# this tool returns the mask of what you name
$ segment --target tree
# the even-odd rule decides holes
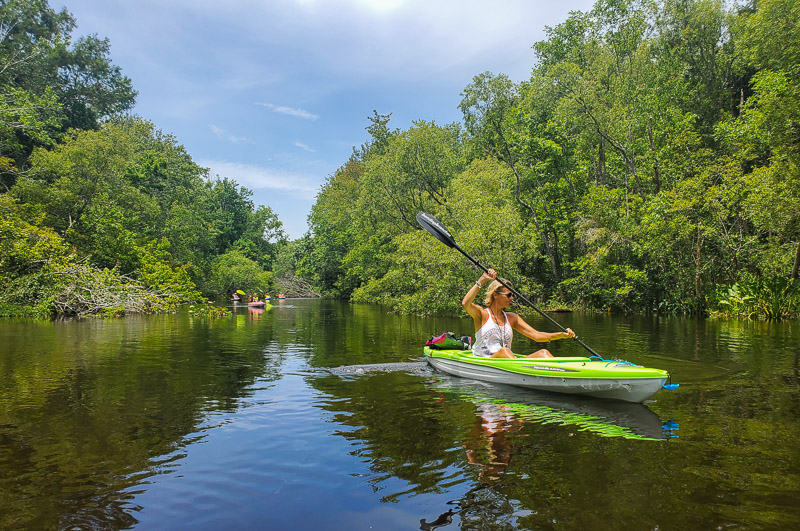
[[[24,205],[17,204],[10,195],[0,195],[0,315],[24,313],[8,307],[12,305],[18,307],[27,306],[31,307],[27,313],[40,315],[49,313],[53,287],[58,282],[52,273],[66,267],[73,259],[68,245],[57,233],[48,227],[42,225],[42,216],[31,212],[31,208]]]
[[[749,80],[755,71],[747,68],[745,54],[732,37],[738,23],[736,14],[727,10],[723,0],[664,0],[654,18],[654,28],[658,37],[654,43],[660,61],[673,66],[673,73],[677,73],[685,88],[681,96],[681,107],[698,118],[698,126],[706,146],[712,142],[715,124],[720,120],[739,113],[743,101],[749,94]]]
[[[51,146],[61,133],[71,128],[96,129],[102,120],[132,108],[137,93],[132,87],[131,80],[123,75],[119,67],[113,65],[109,56],[110,42],[95,36],[83,37],[72,43],[72,34],[76,25],[74,18],[64,9],[55,12],[45,0],[5,0],[0,5],[0,145],[3,149],[3,156],[13,159],[15,163],[6,165],[8,171],[2,174],[3,185],[8,189],[14,184],[16,172],[24,168],[26,159],[35,146]]]
[[[481,151],[506,163],[514,174],[516,181],[516,200],[533,222],[550,261],[552,275],[558,281],[561,277],[561,260],[557,236],[554,237],[552,227],[548,227],[541,221],[539,211],[543,204],[541,195],[536,193],[537,189],[528,182],[526,172],[513,129],[515,122],[511,117],[515,115],[519,99],[518,88],[504,75],[495,76],[486,72],[473,78],[473,82],[465,88],[460,106],[471,141]],[[521,193],[524,187],[534,193],[533,203]]]
[[[215,259],[212,268],[207,288],[211,292],[219,295],[232,293],[237,290],[242,290],[246,293],[267,293],[273,289],[273,275],[263,270],[258,263],[248,258],[238,250],[231,250]]]
[[[344,284],[345,272],[341,263],[351,248],[356,236],[356,220],[361,217],[357,203],[361,193],[363,165],[353,157],[331,176],[321,188],[309,215],[310,234],[312,239],[309,243],[307,252],[299,262],[298,269],[301,277],[308,280],[325,295],[340,297],[349,296],[355,286],[349,287]]]
[[[446,206],[447,198],[444,192],[447,185],[463,167],[461,152],[459,128],[455,125],[440,127],[432,123],[417,121],[407,130],[396,134],[388,141],[383,153],[369,158],[365,163],[361,198],[362,212],[374,218],[375,223],[388,222],[392,225],[401,224],[417,229],[415,214],[431,204]]]
[[[720,133],[734,149],[741,163],[749,193],[745,203],[749,216],[764,233],[776,237],[778,246],[795,247],[789,271],[792,279],[798,278],[800,267],[800,176],[800,3],[796,0],[765,0],[757,2],[757,10],[745,17],[741,39],[747,50],[752,65],[760,69],[752,81],[753,95],[743,107],[741,119],[720,125]],[[769,273],[776,274],[782,267],[779,258],[776,264],[773,260]],[[746,171],[755,166],[752,172]]]
[[[14,196],[41,209],[47,225],[54,228],[67,242],[92,256],[94,263],[112,268],[118,260],[123,262],[123,269],[129,271],[135,268],[135,234],[152,223],[157,216],[157,206],[153,200],[140,192],[126,178],[128,168],[134,157],[134,147],[131,137],[121,128],[110,125],[99,131],[75,132],[53,152],[38,148],[31,157],[32,169],[29,175],[21,177],[12,191]]]
[[[92,129],[97,128],[102,119],[125,112],[133,107],[137,92],[133,89],[131,79],[122,74],[121,68],[112,64],[110,57],[110,41],[93,35],[79,38],[71,48],[60,49],[56,63],[57,91],[58,99],[62,103],[65,119],[64,128]]]
[[[559,298],[574,304],[621,311],[702,312],[713,310],[719,290],[731,285],[790,286],[800,267],[800,174],[800,87],[800,32],[797,0],[766,0],[731,8],[719,0],[599,0],[590,12],[573,12],[564,22],[546,30],[546,39],[533,45],[537,59],[529,80],[515,84],[506,75],[480,74],[464,89],[460,106],[466,135],[451,145],[433,124],[418,121],[406,131],[389,131],[388,116],[374,115],[369,128],[372,138],[323,188],[312,211],[307,254],[302,257],[300,270],[336,294],[383,303],[406,312],[444,311],[460,296],[447,284],[465,279],[469,269],[438,255],[413,229],[416,210],[428,210],[440,216],[461,241],[503,259],[504,267],[547,298]],[[502,219],[506,230],[496,235],[473,221]],[[468,194],[488,194],[496,203],[488,205]],[[495,190],[484,179],[490,174],[504,186]],[[481,238],[503,240],[499,249]]]
[[[519,273],[522,267],[530,267],[531,262],[541,261],[539,256],[531,256],[529,243],[521,234],[522,221],[514,199],[514,177],[507,168],[495,161],[475,161],[449,184],[446,193],[453,203],[460,206],[449,211],[440,205],[430,209],[453,233],[460,245],[480,260],[488,259],[507,277],[518,283],[517,287],[525,291],[530,287]],[[353,293],[353,300],[382,303],[402,313],[428,314],[454,314],[463,312],[459,303],[468,285],[473,282],[477,274],[473,266],[458,253],[445,247],[424,230],[413,230],[401,233],[394,237],[385,258],[389,269],[382,275],[369,279]],[[487,223],[487,219],[503,219],[503,224]]]

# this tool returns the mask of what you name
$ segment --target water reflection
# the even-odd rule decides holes
[[[566,314],[558,317],[600,353],[670,370],[681,389],[656,395],[646,406],[540,393],[447,377],[420,367],[421,341],[438,332],[470,333],[471,322],[460,318],[419,318],[393,315],[376,306],[293,299],[261,313],[237,306],[230,318],[209,320],[185,315],[48,323],[0,321],[0,528],[77,528],[216,529],[224,527],[290,529],[414,528],[637,529],[794,528],[800,519],[800,451],[799,324]],[[376,372],[331,371],[326,368],[371,363]],[[580,346],[563,342],[555,345],[560,355],[581,354]]]
[[[368,374],[361,377],[318,376],[307,379],[313,387],[322,391],[331,398],[319,402],[316,406],[330,413],[339,427],[333,433],[350,441],[354,448],[350,455],[358,458],[369,468],[370,475],[364,478],[381,497],[382,502],[393,502],[408,496],[438,491],[444,485],[455,485],[468,480],[463,472],[466,465],[461,439],[464,431],[465,414],[474,419],[471,408],[467,409],[464,404],[454,404],[440,400],[438,394],[420,385],[420,377],[398,372]]]
[[[382,502],[395,502],[407,496],[415,496],[465,484],[468,491],[483,487],[507,489],[503,476],[516,461],[519,446],[528,455],[533,442],[549,441],[555,428],[561,437],[584,436],[583,445],[596,446],[587,437],[664,441],[676,436],[677,426],[661,419],[645,405],[550,394],[434,374],[422,375],[416,370],[411,374],[400,372],[370,372],[358,374],[351,371],[339,371],[334,375],[308,377],[309,383],[330,397],[317,403],[341,427],[333,432],[351,442],[355,449],[350,453],[368,466],[371,473],[365,479],[381,496]],[[512,482],[531,481],[529,456],[525,454],[515,466]]]
[[[517,432],[522,428],[522,420],[514,414],[506,404],[500,404],[489,402],[477,403],[477,415],[467,436],[466,449],[467,462],[478,468],[478,481],[491,486],[500,476],[510,461],[513,454],[514,446],[510,434]]]
[[[430,383],[433,388],[474,403],[486,426],[517,426],[523,421],[568,426],[604,437],[619,437],[629,439],[641,439],[664,440],[677,437],[677,425],[673,422],[662,420],[644,404],[547,393],[517,388],[509,386],[446,376],[437,374],[437,379]]]
[[[236,410],[252,382],[278,378],[281,367],[262,355],[263,345],[273,340],[269,328],[240,327],[239,320],[210,321],[183,315],[61,322],[1,323],[0,340],[3,350],[0,360],[0,506],[0,528],[128,528],[137,521],[129,504],[139,486],[150,477],[174,470],[189,445],[198,443],[214,427],[206,422],[212,412]]]

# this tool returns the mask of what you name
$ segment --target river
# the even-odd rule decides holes
[[[791,529],[800,525],[800,325],[796,323],[571,313],[554,315],[600,354],[670,371],[678,390],[660,392],[644,405],[535,393],[448,377],[431,371],[420,360],[423,341],[443,331],[470,333],[470,318],[422,318],[393,315],[376,306],[321,300],[289,299],[262,313],[238,306],[227,319],[197,318],[187,314],[47,322],[0,319],[0,528],[7,529],[602,529]],[[551,343],[555,355],[584,355],[577,342]],[[515,351],[533,350],[534,345],[516,335]],[[553,332],[542,318],[530,317],[534,327]]]

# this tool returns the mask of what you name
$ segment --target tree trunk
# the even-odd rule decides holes
[[[651,116],[649,120],[648,132],[650,149],[653,154],[654,160],[654,171],[653,180],[655,189],[655,193],[658,194],[660,190],[660,182],[659,165],[658,156],[654,145],[652,125],[653,121]]]
[[[696,265],[695,278],[695,294],[698,301],[702,300],[701,281],[701,248],[702,234],[700,225],[698,222],[697,229],[696,250],[695,267]]]
[[[620,148],[621,153],[627,162],[629,169],[634,178],[638,194],[644,203],[645,199],[645,196],[635,163],[634,158],[633,136],[631,123],[629,120],[628,127],[628,139],[631,146],[631,150]]]
[[[800,267],[800,241],[798,245],[793,266],[791,276],[791,280],[797,280]]]
[[[557,240],[555,249],[547,231],[543,229],[539,222],[538,217],[534,208],[523,200],[520,195],[520,183],[521,179],[513,162],[509,161],[509,164],[516,179],[516,188],[515,197],[517,202],[528,210],[538,231],[543,243],[551,265],[551,269],[557,282],[561,282],[560,266],[559,268],[560,261],[558,255]]]
[[[744,88],[740,89],[740,96],[739,111],[739,115],[740,117],[743,111],[743,107],[745,103]]]
[[[606,155],[605,151],[604,142],[601,137],[598,149],[599,169],[600,184],[605,185],[607,180],[606,179]]]

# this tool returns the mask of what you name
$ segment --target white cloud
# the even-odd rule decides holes
[[[310,120],[317,120],[320,116],[301,109],[276,105],[269,103],[259,103],[257,104],[268,108],[274,112]]]
[[[446,82],[461,89],[474,75],[487,70],[506,73],[516,80],[526,79],[535,60],[530,45],[544,37],[543,26],[562,23],[571,9],[591,9],[594,0],[563,0],[559,3],[530,0],[506,0],[496,3],[474,0],[230,0],[138,0],[134,2],[108,2],[104,0],[70,0],[70,9],[78,9],[77,17],[83,33],[97,32],[112,37],[112,55],[127,73],[134,73],[134,83],[155,73],[164,89],[157,97],[166,98],[165,106],[184,108],[186,96],[200,99],[179,116],[202,112],[231,92],[246,91],[257,87],[268,101],[291,102],[286,94],[302,93],[309,102],[316,95],[390,83],[428,85]],[[269,104],[272,111],[311,120],[320,116],[302,108]],[[133,71],[126,64],[155,62],[154,67]],[[202,72],[202,86],[182,86]],[[201,99],[203,93],[216,89],[213,99]],[[325,116],[329,120],[334,111],[326,109]]]
[[[259,189],[269,189],[292,193],[296,197],[304,199],[313,199],[317,194],[320,184],[314,179],[309,176],[251,164],[214,160],[198,160],[198,164],[209,169],[212,176],[226,177],[234,180],[241,185],[254,190]]]
[[[213,124],[209,124],[209,127],[215,135],[219,138],[227,140],[231,142],[235,143],[250,142],[246,137],[241,137],[235,136],[229,133],[225,129],[220,128]]]
[[[284,210],[286,221],[295,217],[300,228],[307,212],[301,204],[311,204],[325,176],[335,170],[365,138],[365,119],[372,109],[394,113],[392,127],[405,127],[413,119],[434,119],[440,123],[458,119],[459,92],[481,71],[504,72],[517,82],[528,78],[535,59],[530,45],[545,38],[544,27],[563,23],[571,10],[590,10],[595,0],[504,0],[495,3],[482,0],[183,0],[138,0],[125,2],[104,0],[63,0],[79,22],[77,35],[98,34],[111,40],[111,56],[139,91],[135,112],[178,137],[195,158],[217,174],[233,178]],[[295,119],[263,119],[279,113]]]
[[[314,153],[316,150],[303,143],[299,141],[295,141],[295,146],[308,152]]]
[[[170,4],[237,30],[237,34],[253,43],[253,49],[268,51],[277,48],[315,69],[323,67],[355,79],[371,78],[406,79],[412,75],[444,75],[444,71],[453,70],[475,74],[487,69],[525,76],[529,73],[534,58],[529,46],[544,37],[543,27],[563,22],[569,10],[591,9],[594,0],[564,0],[557,2],[526,0],[507,0],[497,3],[478,0],[296,0],[289,2],[282,0],[172,0]]]
[[[406,0],[344,0],[339,2],[338,7],[342,7],[347,8],[349,3],[360,9],[381,13],[393,11],[399,9],[410,2]],[[295,3],[307,10],[316,10],[320,5],[324,6],[325,2],[330,0],[294,0]]]

